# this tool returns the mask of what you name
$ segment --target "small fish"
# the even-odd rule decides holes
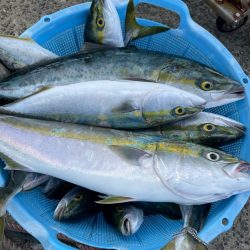
[[[54,122],[6,116],[0,116],[0,157],[6,163],[9,170],[26,170],[56,177],[94,191],[108,195],[107,200],[112,200],[112,203],[134,201],[161,202],[172,202],[185,205],[197,205],[215,202],[250,190],[250,164],[234,156],[219,150],[195,144],[180,141],[158,142],[145,142],[136,135],[130,132],[78,125],[60,122]],[[105,198],[97,203],[105,204]]]
[[[104,45],[117,48],[124,47],[128,45],[130,41],[138,38],[151,35],[169,30],[169,27],[159,26],[148,27],[139,25],[136,20],[135,15],[135,10],[133,0],[129,0],[126,18],[126,40],[124,44],[124,42],[120,19],[114,3],[112,0],[93,0],[90,9],[87,19],[84,34],[85,48],[87,48],[93,44],[97,44]]]
[[[124,129],[147,128],[179,120],[193,115],[203,110],[206,103],[205,100],[187,92],[177,89],[171,86],[154,83],[123,81],[96,81],[92,82],[85,82],[63,86],[54,87],[0,108],[0,113],[8,114],[18,116],[58,121],[98,126]]]
[[[140,228],[144,220],[144,214],[142,209],[139,209],[131,205],[125,204],[121,204],[119,205],[115,205],[107,206],[104,210],[104,214],[105,220],[115,228],[123,235],[126,236],[130,236],[136,233]]]
[[[39,63],[45,62],[58,57],[58,56],[42,47],[30,38],[19,38],[11,36],[6,36],[0,35],[0,59],[2,66],[0,66],[3,70],[0,70],[0,79],[7,77],[11,73],[17,70],[19,70],[25,67]]]
[[[208,205],[194,206],[180,206],[181,208],[182,215],[184,222],[183,230],[181,232],[174,236],[174,239],[168,243],[165,247],[161,248],[161,250],[206,250],[208,249],[207,245],[203,241],[199,239],[197,234],[197,230],[201,230],[203,226],[205,218],[206,218],[210,210],[211,206],[211,204],[206,204]]]
[[[155,215],[160,214],[168,218],[175,220],[180,220],[182,217],[181,211],[179,205],[173,203],[155,202],[134,202],[133,205],[143,210],[145,215]]]
[[[95,202],[95,201],[97,197],[97,193],[94,192],[80,187],[76,186],[67,193],[66,194],[58,204],[54,213],[54,218],[59,221],[61,221],[75,218],[79,216],[83,215],[87,213],[92,213],[97,211],[98,210],[98,206]]]
[[[25,182],[23,185],[23,190],[21,191],[29,191],[44,184],[48,181],[50,177],[45,175],[43,175],[36,173],[28,173],[26,177]]]
[[[212,69],[193,61],[156,52],[129,47],[130,48],[102,50],[89,53],[82,53],[67,57],[56,59],[52,62],[39,66],[27,68],[21,72],[16,72],[7,79],[0,83],[0,100],[12,101],[36,93],[46,87],[65,85],[87,81],[104,80],[119,80],[124,79],[146,81],[156,82],[171,85],[196,95],[207,101],[206,108],[219,106],[243,99],[245,97],[244,92],[244,87],[239,83],[224,76]]]
[[[200,144],[207,145],[216,145],[240,138],[245,135],[245,129],[244,125],[231,119],[218,115],[212,113],[202,112],[198,114],[181,121],[158,127],[151,129],[143,130],[139,130],[135,132],[149,135],[163,137],[170,140],[176,140],[187,141]]]
[[[50,177],[43,189],[43,193],[45,194],[47,198],[54,199],[61,199],[73,186],[73,184],[69,183],[57,178],[51,177]]]

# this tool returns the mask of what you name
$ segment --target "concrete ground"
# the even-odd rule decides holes
[[[18,36],[20,34],[27,28],[37,21],[44,15],[52,13],[60,9],[83,2],[82,0],[4,0],[0,0],[0,33]],[[237,59],[249,75],[250,71],[250,33],[250,22],[240,29],[232,33],[227,34],[223,34],[217,31],[215,27],[215,23],[216,15],[200,0],[186,0],[187,3],[191,10],[191,14],[196,21],[221,40]],[[250,223],[249,219],[250,207],[250,201],[244,209],[241,214],[235,222],[235,225],[231,231],[221,236],[212,243],[210,250],[250,250]],[[146,7],[144,7],[139,10],[144,15],[150,16],[167,23],[171,21],[167,14],[161,13],[157,9]],[[26,245],[26,249],[31,249],[31,247]],[[16,248],[12,246],[11,250]]]

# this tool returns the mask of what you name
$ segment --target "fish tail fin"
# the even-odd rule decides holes
[[[167,31],[171,28],[164,26],[152,26],[146,27],[148,26],[143,26],[139,24],[138,23],[136,19],[135,6],[133,0],[129,0],[126,16],[126,29],[125,46],[129,46],[127,45],[133,40],[147,36],[148,36]]]

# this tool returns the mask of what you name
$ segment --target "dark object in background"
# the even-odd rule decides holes
[[[217,29],[222,32],[231,32],[241,27],[246,23],[248,19],[248,15],[250,12],[250,0],[205,0],[205,1],[218,15],[216,22]]]

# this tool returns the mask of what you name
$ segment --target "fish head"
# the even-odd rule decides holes
[[[164,86],[166,87],[162,89],[160,88],[152,91],[144,97],[142,105],[142,114],[144,118],[147,122],[151,124],[158,123],[162,124],[187,118],[188,117],[196,114],[202,111],[206,103],[206,101],[198,96],[176,88],[168,86]]]
[[[115,207],[114,212],[114,217],[117,222],[118,230],[125,236],[130,236],[134,234],[138,231],[140,227],[143,222],[144,218],[143,210],[127,205],[119,205]]]
[[[199,89],[201,94],[200,96],[207,100],[207,103],[206,108],[216,107],[219,106],[224,105],[244,99],[245,96],[244,91],[245,91],[243,86],[239,83],[227,77],[220,75],[222,76],[213,76],[207,77],[203,79],[199,80],[197,80],[195,84]]]
[[[201,241],[198,237],[196,232],[191,228],[184,228],[181,233],[177,234],[172,241],[170,241],[167,245],[160,249],[163,250],[208,250],[208,248],[205,243]]]
[[[81,210],[81,207],[84,206],[84,203],[86,195],[84,191],[85,190],[79,190],[77,186],[77,189],[73,189],[65,195],[63,199],[59,202],[57,207],[54,213],[54,218],[59,221],[70,219],[74,217],[76,215],[78,215]]]
[[[248,191],[250,190],[250,164],[241,160],[234,156],[219,150],[195,144],[183,142],[166,142],[158,144],[155,157],[154,167],[158,176],[164,185],[176,195],[180,197],[186,205],[190,204],[195,205],[210,203],[227,198],[233,195]]]
[[[232,120],[225,117],[217,117],[212,121],[201,124],[197,127],[198,131],[200,131],[202,140],[205,143],[213,144],[214,143],[219,143],[237,139],[245,135],[245,129],[244,125],[238,122]]]
[[[86,24],[85,35],[85,42],[89,42],[98,44],[107,45],[113,47],[124,47],[123,37],[120,20],[115,6],[112,0],[93,0],[87,20]]]
[[[196,63],[192,65],[192,69],[188,68],[182,74],[183,67],[175,72],[164,71],[164,70],[160,73],[159,82],[169,82],[175,86],[177,86],[184,90],[188,91],[201,97],[207,101],[206,108],[210,108],[219,106],[241,100],[245,97],[244,91],[244,87],[240,83],[229,78],[223,75],[212,69]]]

